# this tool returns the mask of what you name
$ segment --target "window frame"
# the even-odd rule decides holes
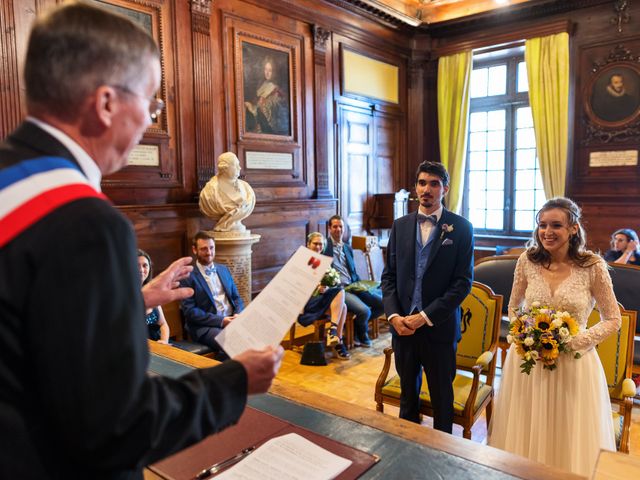
[[[518,108],[530,106],[529,91],[517,92],[518,64],[525,61],[523,48],[516,51],[512,49],[505,50],[503,54],[493,51],[490,58],[474,60],[472,68],[476,69],[487,68],[500,65],[506,65],[507,69],[506,88],[505,94],[470,99],[469,118],[473,112],[505,109],[505,152],[504,163],[505,181],[504,186],[503,229],[474,228],[475,233],[482,235],[498,236],[506,238],[514,238],[526,236],[532,232],[515,230],[515,187],[516,165],[516,113]],[[462,212],[465,217],[469,218],[469,205],[470,201],[469,184],[470,127],[467,135]]]

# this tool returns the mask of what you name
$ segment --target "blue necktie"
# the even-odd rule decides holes
[[[211,266],[213,267],[206,267],[205,266],[204,271],[207,276],[211,276],[211,275],[216,273],[216,269],[215,266]]]
[[[437,219],[436,215],[426,215],[418,213],[417,220],[419,224],[424,223],[426,220],[434,225],[438,224],[437,223]]]

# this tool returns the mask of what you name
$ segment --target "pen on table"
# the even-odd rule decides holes
[[[195,476],[195,480],[202,480],[216,473],[222,469],[230,466],[238,462],[255,450],[256,446],[252,446],[242,450],[242,451],[235,455],[229,458],[215,464],[203,470]]]

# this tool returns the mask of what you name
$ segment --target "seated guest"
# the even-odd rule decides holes
[[[169,340],[170,330],[161,306],[146,309],[145,314],[145,318],[148,330],[148,338],[157,342],[167,344]],[[142,286],[146,284],[153,278],[152,263],[149,254],[139,248],[137,251],[138,263]]]
[[[297,321],[304,326],[308,326],[321,317],[328,309],[331,317],[331,328],[327,337],[327,346],[334,347],[338,358],[345,360],[349,359],[350,355],[347,350],[342,340],[342,336],[347,310],[344,300],[345,298],[344,291],[339,285],[339,279],[336,274],[335,286],[328,286],[332,283],[328,283],[323,280],[318,286],[314,294],[305,306],[302,314],[300,314]],[[321,253],[325,246],[325,238],[320,232],[313,232],[307,236],[307,248],[313,250],[318,253]],[[325,279],[329,276],[325,274]]]
[[[187,279],[182,281],[182,286],[193,288],[195,293],[192,297],[182,300],[181,306],[189,333],[194,341],[208,346],[216,353],[219,359],[226,358],[220,347],[214,339],[223,328],[236,318],[237,314],[244,310],[244,305],[230,272],[226,266],[214,262],[215,254],[215,242],[211,235],[203,231],[199,231],[193,238],[192,249],[197,261],[195,267]]]
[[[372,343],[368,336],[368,322],[370,318],[375,318],[383,313],[382,293],[379,288],[372,290],[359,290],[349,291],[349,285],[361,280],[356,272],[352,247],[342,241],[344,229],[344,223],[342,217],[334,214],[329,220],[329,226],[330,236],[327,241],[323,254],[333,257],[332,267],[337,270],[340,275],[341,286],[345,287],[345,302],[348,311],[355,315],[354,328],[356,346],[371,347]]]
[[[634,230],[626,228],[622,228],[614,232],[611,238],[611,245],[612,249],[607,251],[604,255],[604,259],[609,262],[627,264],[640,265],[640,254],[638,236]]]

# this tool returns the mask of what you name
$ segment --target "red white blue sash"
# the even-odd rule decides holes
[[[104,195],[93,188],[77,165],[67,159],[56,157],[42,157],[26,160],[0,171],[0,247],[4,246],[26,229],[57,208],[78,199],[91,197],[105,199]]]

